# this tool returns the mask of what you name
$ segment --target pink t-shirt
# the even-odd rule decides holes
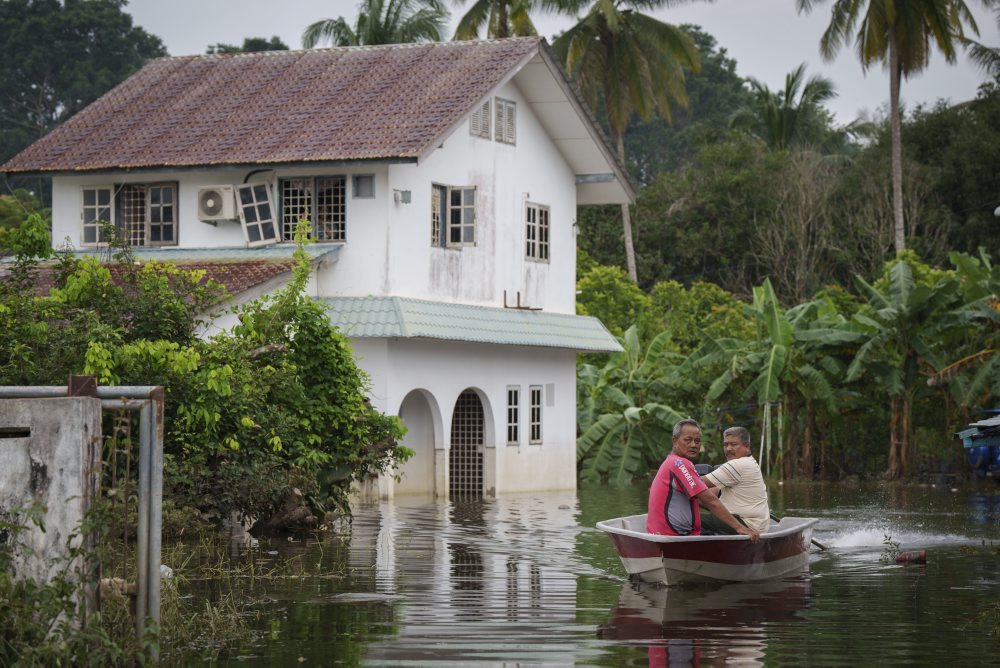
[[[697,473],[689,460],[671,453],[662,464],[651,486],[648,501],[647,532],[668,535],[699,535],[701,526],[696,495],[708,488]]]

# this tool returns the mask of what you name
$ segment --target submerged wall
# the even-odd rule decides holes
[[[94,398],[75,397],[39,399],[0,399],[0,523],[25,524],[28,528],[15,537],[14,530],[0,531],[0,543],[15,542],[15,576],[47,581],[64,565],[71,546],[81,546],[81,537],[72,535],[78,531],[98,485],[101,459],[101,400]],[[43,521],[44,530],[30,522],[28,509],[37,508]]]

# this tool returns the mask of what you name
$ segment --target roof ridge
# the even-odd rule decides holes
[[[390,44],[342,46],[244,52],[192,54],[182,55],[168,55],[154,59],[149,62],[162,61],[216,59],[225,59],[259,57],[274,57],[286,55],[297,55],[335,51],[349,52],[364,51],[385,51],[422,48],[476,46],[480,45],[526,41],[543,42],[546,38],[539,36],[520,36],[514,37],[477,40],[462,40],[430,41]]]

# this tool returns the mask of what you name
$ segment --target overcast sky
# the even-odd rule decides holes
[[[782,87],[786,74],[805,61],[808,75],[820,73],[833,81],[840,96],[827,104],[841,123],[848,123],[862,113],[873,114],[888,101],[888,76],[880,67],[863,73],[852,48],[845,48],[834,62],[823,62],[818,51],[819,39],[829,20],[829,2],[817,6],[810,15],[797,15],[795,0],[717,0],[713,3],[697,3],[654,13],[659,19],[676,24],[689,23],[699,25],[717,40],[737,62],[739,75],[755,77],[774,89]],[[307,25],[319,19],[343,16],[353,23],[358,2],[349,0],[130,0],[126,11],[132,15],[135,23],[163,40],[171,56],[204,53],[208,45],[218,43],[241,44],[245,37],[256,36],[268,38],[275,35],[292,48],[301,48],[301,34]],[[909,107],[943,98],[955,103],[975,97],[984,75],[961,54],[956,65],[948,65],[938,52],[933,53],[929,68],[920,76],[903,82],[902,98]],[[979,8],[978,0],[968,0],[974,8],[983,44],[1000,47],[1000,32],[991,14]],[[573,24],[569,17],[542,14],[535,19],[540,33],[548,38]],[[470,0],[452,10],[452,27]]]

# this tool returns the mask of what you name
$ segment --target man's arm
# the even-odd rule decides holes
[[[715,484],[709,477],[702,476],[701,479],[706,485],[708,487],[708,491],[716,497],[721,497],[722,488],[715,485]],[[701,500],[697,494],[695,498],[696,498],[703,507],[707,507]]]
[[[707,489],[695,495],[701,505],[705,507],[714,515],[736,531],[739,535],[745,535],[749,536],[752,543],[756,543],[759,539],[759,533],[755,530],[745,526],[741,523],[731,514],[714,494],[712,489]]]

